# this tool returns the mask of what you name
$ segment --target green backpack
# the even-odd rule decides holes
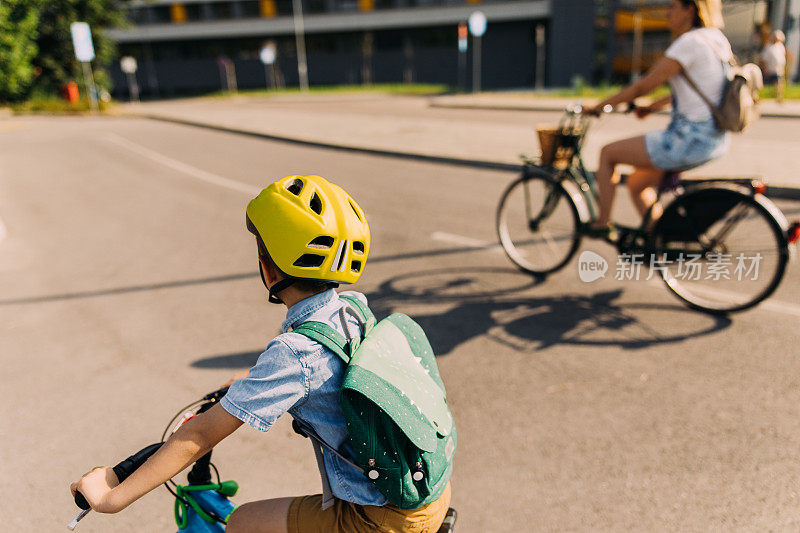
[[[356,465],[391,503],[401,509],[415,509],[438,499],[450,478],[456,442],[456,428],[447,404],[445,388],[440,376],[432,349],[421,327],[405,314],[395,313],[378,323],[369,308],[356,297],[339,296],[349,304],[340,310],[340,318],[345,321],[345,312],[350,312],[362,324],[363,337],[347,339],[329,325],[317,322],[305,322],[293,330],[318,342],[339,356],[347,365],[340,395],[340,400]],[[349,463],[353,464],[306,427],[295,425],[297,431],[312,438]]]

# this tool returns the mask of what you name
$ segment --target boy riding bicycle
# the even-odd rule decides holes
[[[344,292],[341,299],[334,289],[340,283],[354,283],[362,274],[370,247],[370,232],[363,211],[344,190],[318,176],[290,176],[270,185],[247,205],[247,227],[256,236],[260,273],[271,302],[286,304],[287,314],[280,335],[271,341],[247,376],[234,381],[220,403],[183,424],[145,464],[119,485],[111,467],[96,468],[71,485],[72,492],[80,491],[95,511],[114,514],[185,469],[244,423],[266,432],[282,414],[288,411],[302,427],[309,428],[336,453],[315,445],[324,494],[272,499],[245,504],[235,510],[226,524],[228,532],[393,531],[437,532],[449,508],[450,486],[417,509],[401,509],[392,504],[360,468],[354,464],[339,396],[347,365],[328,347],[292,330],[307,322],[325,324],[347,338],[360,337],[362,325],[358,317],[342,312],[348,298],[355,298],[366,306],[366,298],[358,292]]]

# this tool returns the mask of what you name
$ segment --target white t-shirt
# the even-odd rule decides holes
[[[668,48],[665,55],[681,64],[685,72],[712,103],[718,104],[721,100],[727,80],[726,73],[722,60],[729,61],[732,56],[731,44],[718,28],[696,28],[678,37]],[[677,101],[677,112],[692,121],[707,121],[712,119],[712,114],[708,106],[703,100],[681,75],[677,74],[669,80],[673,96]]]
[[[764,75],[778,75],[783,76],[786,64],[786,51],[784,45],[779,42],[775,42],[764,47],[761,54],[761,59],[764,66]]]

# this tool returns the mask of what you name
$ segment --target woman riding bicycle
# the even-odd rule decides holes
[[[636,168],[626,181],[635,206],[643,216],[656,199],[655,189],[668,171],[680,171],[696,167],[724,155],[729,147],[729,135],[716,127],[710,108],[687,81],[686,76],[713,102],[720,102],[727,80],[727,62],[732,56],[730,44],[718,28],[723,26],[720,0],[672,0],[667,11],[668,24],[674,39],[663,57],[639,80],[585,112],[596,115],[607,106],[615,106],[648,94],[666,82],[670,83],[671,95],[639,109],[635,113],[640,119],[672,103],[672,120],[665,131],[653,131],[646,134],[614,142],[603,147],[596,176],[599,189],[599,216],[587,231],[591,236],[606,237],[615,232],[610,220],[616,185],[621,177],[616,171],[617,165],[631,165]]]

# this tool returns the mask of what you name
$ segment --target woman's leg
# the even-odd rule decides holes
[[[644,216],[647,211],[657,198],[656,188],[663,178],[664,172],[658,169],[652,168],[636,168],[634,172],[627,179],[626,184],[629,190],[634,205],[641,216]]]
[[[247,503],[237,508],[231,516],[226,528],[226,533],[287,533],[287,522],[290,505],[295,498],[289,497]]]
[[[598,201],[599,205],[599,215],[592,227],[603,228],[608,226],[614,199],[615,186],[619,181],[619,176],[616,172],[617,165],[624,164],[632,165],[641,169],[654,169],[646,150],[644,136],[638,136],[608,144],[601,150],[599,167],[595,175],[599,191]]]

